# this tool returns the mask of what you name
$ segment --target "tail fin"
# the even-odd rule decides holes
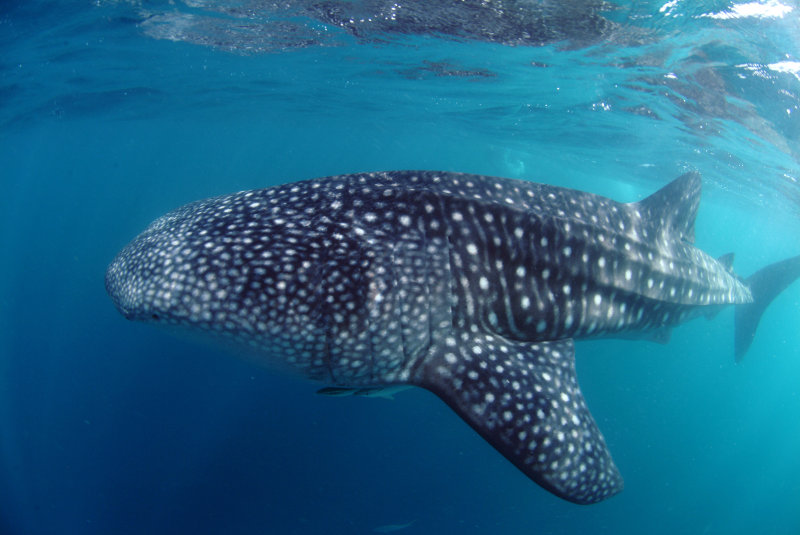
[[[753,294],[753,303],[737,305],[735,311],[735,353],[736,361],[740,362],[751,345],[757,326],[764,311],[774,298],[800,276],[800,255],[770,265],[763,268],[752,275],[745,281]]]

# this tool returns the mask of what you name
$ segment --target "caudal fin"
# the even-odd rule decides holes
[[[737,305],[735,311],[735,353],[736,361],[740,362],[749,348],[753,340],[757,326],[763,313],[772,300],[800,276],[800,255],[769,265],[756,272],[745,281],[753,294],[753,303]]]

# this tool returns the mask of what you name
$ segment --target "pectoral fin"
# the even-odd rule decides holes
[[[581,504],[599,502],[623,490],[623,481],[611,457],[604,440],[587,407],[578,385],[574,365],[574,346],[572,340],[537,343],[521,343],[490,335],[465,335],[458,344],[452,344],[438,355],[431,357],[419,374],[418,385],[433,391],[501,453],[538,484],[564,499]]]

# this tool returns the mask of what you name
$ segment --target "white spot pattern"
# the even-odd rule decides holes
[[[583,337],[672,325],[702,312],[702,307],[751,301],[749,290],[726,268],[682,239],[692,220],[700,183],[690,177],[652,200],[626,206],[592,194],[522,181],[438,172],[393,172],[346,175],[233,194],[187,205],[158,219],[119,254],[107,271],[106,288],[119,309],[129,318],[181,325],[226,337],[263,353],[265,360],[276,358],[314,379],[353,386],[408,382],[428,386],[441,395],[531,477],[569,499],[587,504],[618,492],[621,482],[579,391],[574,374],[571,341],[552,341],[566,336]],[[687,217],[656,219],[671,210]],[[503,442],[499,437],[518,437],[518,442]]]

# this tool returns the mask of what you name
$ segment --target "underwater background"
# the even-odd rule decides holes
[[[627,485],[621,494],[595,506],[577,506],[552,496],[519,472],[433,395],[419,389],[400,393],[394,399],[315,396],[318,384],[252,366],[210,346],[122,318],[104,292],[103,273],[116,252],[156,217],[194,199],[325,175],[393,169],[437,169],[513,177],[587,190],[622,201],[637,201],[689,169],[703,173],[704,189],[696,229],[696,245],[715,256],[735,251],[737,272],[746,276],[767,264],[800,253],[800,5],[790,0],[669,2],[535,1],[205,1],[29,1],[0,4],[0,534],[357,534],[378,533],[541,534],[798,534],[800,522],[800,282],[790,287],[768,308],[746,360],[733,363],[733,310],[675,328],[668,344],[613,340],[577,343],[577,368],[581,387]]]

